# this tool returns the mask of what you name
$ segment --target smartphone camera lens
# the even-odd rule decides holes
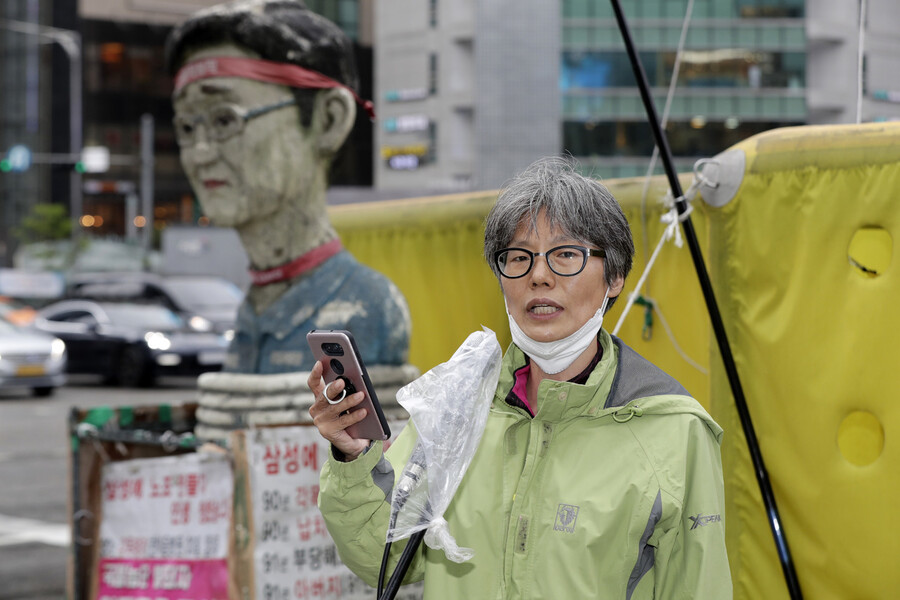
[[[330,364],[332,371],[338,375],[342,375],[344,372],[344,368],[341,362],[336,359],[331,359]]]
[[[337,343],[323,343],[322,348],[325,354],[332,356],[343,356],[344,352],[342,346]]]
[[[349,395],[353,394],[357,391],[353,383],[346,377],[342,376],[337,379],[344,381],[346,391],[348,396]]]

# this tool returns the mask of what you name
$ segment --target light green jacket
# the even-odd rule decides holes
[[[732,591],[725,546],[724,496],[719,446],[722,430],[677,382],[601,329],[603,357],[584,385],[546,380],[540,384],[535,418],[505,402],[514,382],[514,371],[527,361],[515,344],[507,351],[483,438],[445,517],[459,546],[475,549],[474,559],[459,565],[423,545],[405,581],[425,580],[425,599],[628,599],[731,599]],[[394,473],[400,473],[415,444],[415,430],[409,426],[385,454],[379,442],[356,460],[345,464],[331,457],[322,469],[319,505],[343,562],[374,587],[385,543]],[[391,551],[395,562],[406,542],[397,542]]]

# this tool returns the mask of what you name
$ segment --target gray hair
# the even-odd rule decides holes
[[[532,227],[536,228],[538,215],[544,210],[550,226],[559,228],[564,234],[585,244],[605,251],[605,278],[607,285],[612,285],[619,277],[626,278],[631,269],[634,252],[634,246],[630,228],[621,208],[607,188],[598,181],[583,176],[577,172],[575,160],[558,157],[551,157],[538,160],[503,186],[497,201],[488,214],[485,227],[484,256],[497,277],[501,276],[493,254],[510,245],[520,224],[529,219]],[[610,307],[615,299],[610,299]]]

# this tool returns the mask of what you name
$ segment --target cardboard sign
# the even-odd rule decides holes
[[[102,520],[100,526],[101,543],[97,591],[97,600],[167,599],[176,600],[228,600],[228,558],[233,489],[233,477],[228,457],[220,454],[193,453],[184,455],[110,463],[103,466],[101,485]]]
[[[329,450],[327,442],[312,427],[259,428],[247,433],[246,450],[250,475],[252,511],[252,527],[254,534],[253,566],[255,598],[271,600],[339,599],[348,600],[370,600],[373,591],[348,570],[341,562],[317,506],[319,486],[319,472]]]
[[[229,443],[235,466],[234,517],[235,537],[235,560],[232,575],[238,595],[251,600],[370,600],[375,597],[375,590],[350,571],[341,561],[317,505],[320,472],[331,448],[314,427],[298,425],[289,427],[274,427],[235,431]],[[418,583],[401,587],[396,600],[421,600],[422,584]],[[403,429],[405,422],[391,421],[390,426],[395,435]]]

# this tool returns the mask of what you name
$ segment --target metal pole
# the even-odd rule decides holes
[[[80,155],[83,143],[82,106],[82,77],[80,45],[80,35],[76,32],[71,32],[71,37],[61,36],[59,42],[70,58],[70,150],[72,154]],[[73,223],[72,235],[75,240],[80,239],[81,229],[80,220],[83,212],[82,181],[82,176],[74,167],[70,174],[70,196],[71,216]]]
[[[13,20],[0,20],[0,28],[36,36],[59,44],[66,53],[70,62],[69,81],[70,103],[70,153],[74,156],[80,156],[83,142],[82,105],[81,37],[79,32]],[[72,223],[72,238],[77,239],[80,234],[80,219],[83,211],[81,181],[81,174],[74,170],[70,175],[70,208]]]
[[[150,114],[142,114],[140,124],[141,198],[141,211],[145,219],[142,235],[143,249],[148,255],[151,249],[154,220],[153,204],[154,188],[154,117]]]
[[[135,219],[138,213],[138,196],[133,192],[127,192],[125,196],[126,234],[126,240],[130,242],[136,242],[138,235],[135,223]]]
[[[709,314],[750,454],[790,596],[794,600],[802,599],[802,594],[773,492],[731,350],[723,322],[691,219],[687,217],[682,224]],[[683,214],[687,208],[668,141],[660,125],[645,72],[638,56],[619,0],[611,0],[619,28],[622,35],[654,136],[679,213]]]

